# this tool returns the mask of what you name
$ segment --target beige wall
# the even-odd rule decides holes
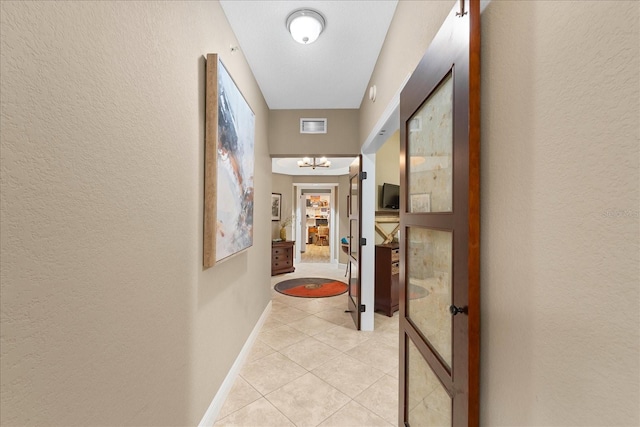
[[[269,144],[271,157],[282,157],[307,155],[312,156],[317,155],[332,156],[355,155],[360,152],[358,137],[359,111],[354,109],[337,109],[335,110],[271,110],[269,116]],[[300,118],[327,118],[327,134],[300,134]]]
[[[640,369],[639,302],[639,181],[639,43],[639,7],[637,2],[493,2],[488,6],[483,17],[482,140],[482,283],[483,289],[482,390],[485,425],[640,425],[638,405]],[[619,308],[631,305],[630,311]]]
[[[292,215],[293,203],[295,195],[293,191],[293,177],[288,175],[272,173],[272,193],[280,193],[282,196],[282,201],[281,216],[282,220]],[[280,222],[273,220],[271,230],[273,239],[279,238]],[[293,235],[291,226],[287,227],[288,239]]]
[[[1,238],[1,425],[197,425],[270,298],[268,253],[271,176],[267,142],[267,106],[242,54],[230,55],[229,46],[236,43],[218,2],[1,2]],[[217,51],[256,114],[254,246],[243,254],[202,272],[204,81],[204,54]]]
[[[639,425],[639,286],[639,136],[639,8],[637,2],[533,2],[493,0],[482,16],[482,235],[481,426]],[[372,79],[378,86],[378,102],[363,102],[361,121],[361,143],[369,133],[400,83],[417,62],[452,3],[401,1]]]
[[[376,189],[376,209],[378,209],[380,205],[379,200],[381,188],[384,183],[400,184],[400,171],[399,164],[400,150],[399,131],[395,131],[376,153],[376,167],[375,171]]]
[[[400,184],[400,170],[399,166],[400,148],[399,131],[395,131],[385,142],[376,153],[376,167],[375,171],[376,191],[375,209],[380,211],[380,204],[381,190],[384,183]],[[377,225],[387,233],[391,233],[397,225],[397,223],[383,223]],[[382,244],[384,239],[377,231],[375,234],[375,244]]]
[[[359,127],[359,144],[362,146],[387,107],[389,103],[404,81],[414,70],[441,24],[457,0],[433,0],[425,1],[399,0],[381,52],[377,61],[368,86],[376,85],[376,101],[372,102],[368,97],[368,92],[364,94],[360,108]]]

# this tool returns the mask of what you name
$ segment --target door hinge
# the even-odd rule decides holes
[[[362,246],[366,246],[367,243],[366,238],[360,238],[360,245]]]
[[[360,180],[368,179],[367,178],[367,173],[366,171],[362,171],[361,173],[360,171],[360,177],[359,175]]]
[[[456,12],[456,16],[458,17],[462,17],[466,15],[467,13],[467,11],[465,9],[465,0],[460,0],[460,12]]]
[[[366,305],[362,304],[359,306],[359,310],[361,313],[366,311]]]

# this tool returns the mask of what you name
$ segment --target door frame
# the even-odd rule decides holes
[[[338,213],[335,209],[336,205],[336,193],[335,188],[339,187],[339,183],[335,183],[293,183],[293,191],[296,203],[293,208],[296,217],[294,233],[296,242],[302,242],[302,232],[300,220],[301,211],[299,202],[302,195],[302,190],[328,189],[331,190],[330,197],[330,218],[329,222],[330,232],[329,246],[330,250],[330,255],[329,264],[338,264],[337,240],[339,235],[337,217]],[[301,249],[302,245],[298,244],[295,253],[295,262],[301,263]],[[318,193],[318,195],[325,195],[330,193]]]
[[[380,118],[370,133],[362,147],[362,154],[363,170],[367,172],[367,179],[362,181],[362,210],[360,219],[362,223],[362,236],[372,243],[362,247],[361,273],[362,281],[362,293],[361,298],[362,304],[373,307],[375,298],[375,213],[377,209],[375,203],[377,190],[376,185],[376,153],[394,132],[400,128],[400,95],[411,75],[407,74],[386,107]],[[375,327],[374,311],[367,309],[361,316],[361,331],[373,331]]]
[[[348,178],[348,192],[346,200],[347,211],[348,235],[347,266],[348,299],[346,312],[350,313],[357,331],[362,330],[362,313],[366,311],[366,306],[362,300],[362,265],[363,249],[367,244],[362,242],[367,240],[362,235],[363,229],[361,219],[363,207],[362,185],[367,173],[364,172],[362,155],[358,155],[349,167]],[[357,270],[355,276],[357,281],[355,286],[356,292],[352,292],[354,287],[353,280],[353,270],[354,264]],[[354,233],[353,223],[355,220],[357,231]],[[354,193],[354,180],[357,186],[357,191]],[[354,212],[354,195],[357,199],[355,203],[355,215]],[[353,251],[355,246],[358,251]],[[369,312],[373,308],[369,306]]]

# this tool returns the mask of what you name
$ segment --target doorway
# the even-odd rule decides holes
[[[311,190],[314,192],[309,192],[303,188],[300,205],[301,215],[304,222],[301,222],[301,238],[300,242],[301,262],[310,263],[330,263],[330,232],[331,228],[329,223],[332,209],[331,196],[331,190]]]
[[[294,209],[295,213],[295,235],[298,242],[295,261],[299,263],[304,262],[334,264],[338,264],[337,242],[339,238],[337,217],[338,213],[336,209],[337,205],[336,200],[338,183],[294,183],[295,203]]]

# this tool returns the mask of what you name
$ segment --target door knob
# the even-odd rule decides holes
[[[468,308],[467,306],[463,307],[458,307],[454,305],[451,305],[449,308],[450,313],[454,316],[460,313],[464,313],[467,314],[468,312]]]

